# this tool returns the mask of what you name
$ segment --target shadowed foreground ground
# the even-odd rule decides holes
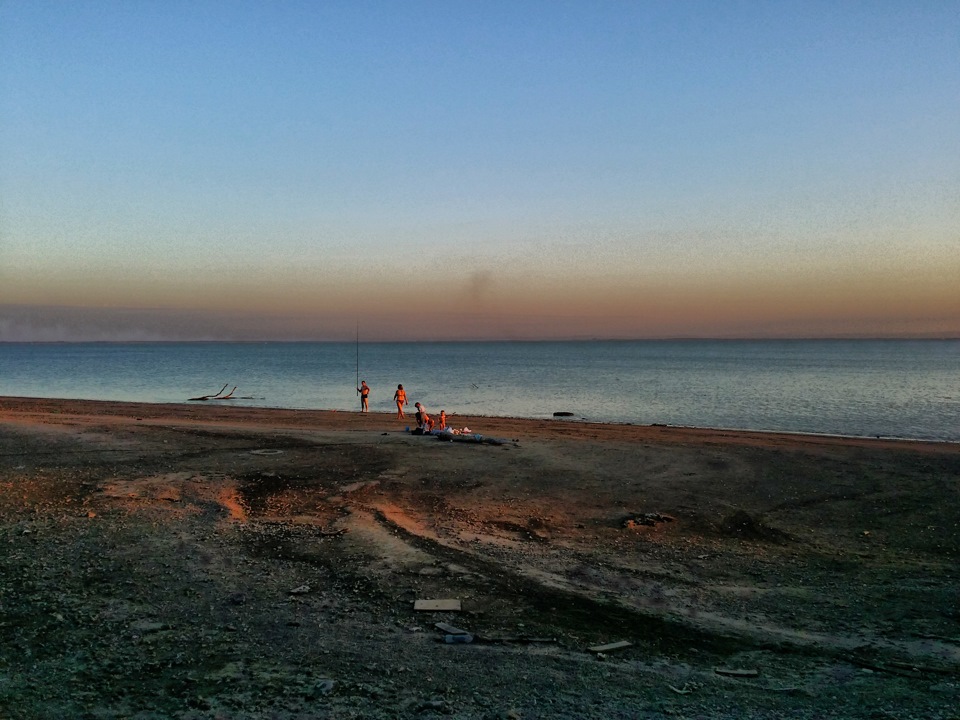
[[[960,718],[960,446],[488,418],[452,419],[501,443],[448,443],[402,432],[406,423],[388,415],[1,398],[0,403],[0,718],[450,718]],[[461,611],[416,611],[417,599],[458,599]],[[438,622],[468,631],[474,641],[447,643]],[[600,654],[588,648],[619,641],[631,646]]]

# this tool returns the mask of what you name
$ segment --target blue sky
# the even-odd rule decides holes
[[[349,338],[359,320],[372,339],[960,334],[960,16],[954,3],[462,2],[0,2],[0,339]]]

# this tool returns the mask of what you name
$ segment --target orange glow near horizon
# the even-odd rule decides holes
[[[23,286],[5,294],[12,304],[82,308],[88,313],[123,308],[129,317],[189,314],[231,317],[255,336],[261,328],[267,338],[322,339],[349,339],[359,321],[366,340],[439,339],[530,339],[571,338],[864,336],[960,335],[960,295],[945,275],[922,277],[887,272],[854,275],[838,273],[820,279],[767,276],[680,278],[578,278],[576,283],[506,277],[454,282],[439,280],[416,291],[406,281],[308,282],[304,279],[281,286],[261,278],[213,277],[199,285],[194,281],[66,282],[49,290]]]

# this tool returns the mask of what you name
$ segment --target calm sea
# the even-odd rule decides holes
[[[294,408],[357,409],[356,372],[372,386],[371,411],[391,411],[395,386],[403,382],[411,402],[422,401],[430,410],[464,414],[545,418],[560,410],[590,421],[691,426],[960,441],[960,340],[660,341],[405,343],[123,343],[36,344],[0,343],[0,395],[181,403],[191,397],[215,393],[225,384],[237,387],[232,405]]]

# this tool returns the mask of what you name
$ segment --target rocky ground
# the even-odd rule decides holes
[[[0,399],[0,718],[238,718],[251,720],[317,718],[960,718],[960,446],[481,418],[453,419],[502,443],[448,443],[408,434],[391,416],[213,407]],[[459,610],[417,609],[418,601],[459,601]]]

